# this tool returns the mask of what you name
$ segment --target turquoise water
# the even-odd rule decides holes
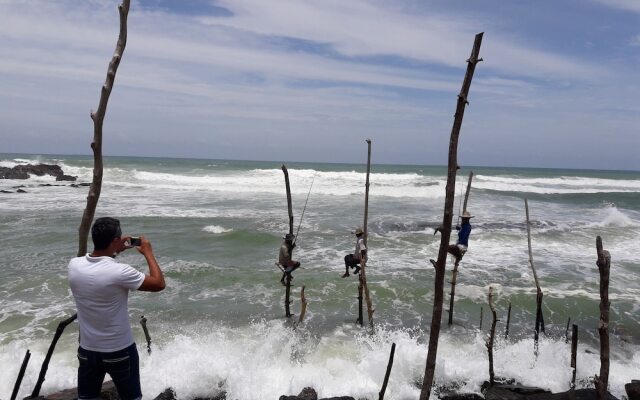
[[[296,228],[312,181],[313,185],[294,255],[304,266],[295,274],[292,311],[299,313],[299,288],[304,285],[309,303],[305,323],[293,332],[284,317],[284,293],[274,261],[288,221],[282,164],[274,162],[111,157],[105,158],[105,179],[96,216],[113,215],[121,220],[125,233],[148,236],[167,279],[168,288],[159,294],[133,293],[130,298],[131,320],[141,353],[144,396],[152,396],[173,385],[182,399],[205,394],[220,388],[236,399],[274,398],[312,384],[325,396],[349,394],[355,397],[377,397],[392,340],[399,345],[387,398],[416,398],[425,360],[432,305],[434,271],[427,259],[436,257],[441,238],[432,231],[441,222],[446,178],[445,167],[372,165],[370,194],[368,280],[376,312],[377,334],[372,337],[354,324],[357,314],[357,279],[341,279],[344,255],[354,250],[354,239],[350,232],[363,222],[365,165],[288,163]],[[509,301],[513,307],[509,340],[499,339],[496,357],[497,374],[513,376],[531,385],[546,381],[551,390],[567,390],[570,377],[568,346],[563,342],[567,318],[579,325],[581,342],[578,373],[584,387],[599,368],[597,330],[599,297],[594,237],[600,235],[612,256],[611,287],[612,392],[619,396],[640,366],[640,280],[638,247],[640,235],[640,172],[465,167],[459,171],[455,205],[457,213],[470,169],[475,173],[468,208],[475,215],[469,250],[461,265],[457,284],[454,327],[443,329],[436,376],[439,383],[461,381],[474,392],[488,375],[484,341],[489,327],[487,296],[489,285],[497,289],[498,331],[503,331]],[[29,394],[57,322],[76,312],[66,281],[66,263],[77,252],[77,231],[88,189],[55,182],[52,177],[34,177],[24,181],[0,180],[0,190],[15,191],[20,184],[27,193],[0,193],[0,236],[3,244],[0,261],[0,366],[0,398],[8,398],[24,352],[28,347],[34,353],[21,394]],[[44,393],[75,385],[77,325],[72,324],[61,340],[43,388]],[[545,298],[545,319],[548,335],[543,339],[538,360],[532,357],[532,335],[535,307],[535,287],[528,261],[524,198],[530,202],[533,256]],[[37,161],[60,164],[65,173],[78,176],[80,182],[90,182],[92,162],[87,156],[0,155],[0,166]],[[155,352],[147,356],[137,318],[143,313],[148,319]],[[125,252],[119,258],[146,273],[144,261],[136,252]],[[485,325],[479,330],[480,307],[484,307]]]

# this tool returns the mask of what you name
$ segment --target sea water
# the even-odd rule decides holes
[[[392,342],[397,346],[386,399],[416,399],[424,372],[434,293],[434,270],[428,258],[436,258],[441,238],[433,229],[442,222],[446,177],[446,167],[373,165],[370,178],[368,283],[375,310],[375,335],[363,328],[357,325],[357,277],[342,278],[344,256],[355,248],[353,230],[363,224],[366,165],[287,163],[291,184],[295,231],[313,183],[293,256],[303,264],[294,274],[290,320],[284,317],[284,289],[279,282],[281,274],[274,264],[288,221],[284,176],[279,162],[106,157],[102,192],[95,215],[119,217],[125,234],[147,236],[166,277],[167,288],[161,293],[131,292],[129,304],[131,322],[141,358],[141,379],[145,398],[152,398],[169,386],[183,399],[226,391],[229,399],[274,399],[283,394],[296,394],[305,386],[314,386],[322,397],[350,395],[356,398],[375,398],[380,390]],[[457,221],[470,169],[475,173],[467,207],[474,216],[469,249],[461,263],[457,280],[454,325],[448,328],[444,311],[435,382],[477,392],[488,377],[487,336],[491,321],[487,300],[489,287],[494,287],[498,321],[494,361],[496,374],[555,391],[568,390],[571,378],[570,345],[565,343],[567,319],[579,326],[578,387],[592,387],[590,379],[599,372],[599,279],[595,241],[598,234],[611,254],[610,313],[611,362],[610,391],[620,398],[624,393],[624,383],[640,377],[640,172],[463,167],[457,174],[454,225]],[[30,394],[57,324],[76,312],[66,275],[67,261],[77,253],[77,230],[86,204],[87,186],[74,187],[49,176],[1,181],[0,206],[0,398],[8,400],[26,349],[33,353],[18,397]],[[76,386],[78,325],[74,322],[66,329],[53,355],[42,394]],[[58,164],[81,183],[92,180],[92,159],[84,156],[18,155],[0,155],[0,166],[42,162]],[[536,358],[533,340],[536,288],[528,257],[524,197],[529,201],[533,257],[544,298],[545,333],[541,337]],[[147,273],[143,257],[130,249],[117,258]],[[308,305],[304,323],[292,329],[300,309],[299,291],[304,284]],[[152,353],[148,355],[139,317],[145,315],[152,340]],[[512,305],[510,336],[504,338],[508,303]],[[445,281],[445,310],[449,300],[449,284]],[[450,279],[452,261],[448,259],[446,280]],[[480,330],[481,306],[485,317]],[[27,193],[15,193],[19,185]]]

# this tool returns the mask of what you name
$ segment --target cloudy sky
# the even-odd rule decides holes
[[[455,106],[475,34],[485,32],[481,53],[485,61],[477,66],[460,138],[459,159],[462,165],[554,167],[640,170],[640,0],[366,0],[132,0],[127,47],[115,81],[104,128],[104,152],[108,155],[125,155],[301,161],[360,162],[366,159],[366,138],[373,139],[373,160],[378,163],[445,164]],[[0,152],[91,154],[92,123],[88,114],[96,105],[118,34],[117,0],[0,0]]]

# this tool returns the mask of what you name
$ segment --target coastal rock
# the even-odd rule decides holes
[[[628,400],[640,400],[640,380],[632,380],[632,382],[625,385],[625,390],[628,396]]]
[[[59,165],[51,164],[41,164],[35,165],[28,164],[24,165],[17,165],[12,168],[4,167],[0,167],[0,179],[28,179],[30,175],[42,176],[47,175],[54,176],[59,181],[75,181],[76,177],[65,175],[63,171]]]
[[[22,189],[19,189],[15,192],[18,193],[26,193],[28,192]]]
[[[153,400],[176,400],[176,394],[173,388],[167,388]],[[192,400],[226,400],[226,392],[222,392],[216,396],[210,397],[197,397]]]
[[[318,400],[318,396],[316,390],[310,387],[305,387],[298,395],[294,396],[289,396],[283,395],[279,397],[279,400]],[[341,396],[337,397],[325,398],[319,400],[356,400],[352,397],[348,396]]]
[[[13,192],[5,190],[0,190],[0,193],[13,193]]]
[[[552,393],[544,389],[533,387],[528,387],[515,384],[508,384],[506,385],[498,384],[487,388],[484,392],[485,400],[597,400],[597,393],[595,389],[588,389],[570,390],[566,392]],[[608,400],[618,400],[609,393]]]

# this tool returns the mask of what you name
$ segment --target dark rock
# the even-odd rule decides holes
[[[5,190],[0,190],[0,193],[13,193],[13,192]]]
[[[56,177],[56,181],[76,181],[77,177],[64,174]]]
[[[63,171],[59,165],[51,164],[41,164],[35,165],[28,164],[24,165],[17,165],[12,168],[0,167],[0,179],[28,179],[31,174],[38,176],[42,176],[46,175],[55,176],[57,180],[75,180],[76,177],[65,175]]]
[[[627,384],[625,384],[625,390],[628,396],[628,400],[640,400],[640,380],[632,380],[632,382]]]
[[[26,191],[22,189],[19,189],[15,192],[18,193],[27,193]]]
[[[562,392],[553,394],[549,391],[543,389],[518,385],[504,385],[498,384],[487,389],[484,394],[486,400],[597,400],[597,393],[595,389],[588,389],[570,390],[566,392]],[[609,393],[608,400],[618,400]]]
[[[19,185],[17,186],[13,186],[11,187],[15,189],[27,187],[24,185]]]
[[[155,400],[175,400],[176,396],[175,391],[171,388],[167,388],[154,399]]]
[[[297,396],[286,396],[284,395],[280,396],[279,400],[317,400],[318,398],[317,393],[314,389],[309,387],[305,387]]]
[[[324,398],[318,400],[356,400],[355,398],[348,396],[340,396],[338,397]]]
[[[476,393],[449,393],[442,395],[438,398],[441,400],[483,400],[484,398],[480,395]]]

